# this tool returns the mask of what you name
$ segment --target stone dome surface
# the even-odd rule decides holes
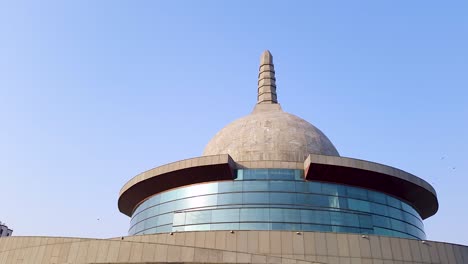
[[[309,154],[316,154],[338,156],[340,155],[329,139],[316,127],[304,120],[294,115],[282,111],[278,104],[276,109],[260,110],[256,108],[253,113],[237,120],[231,123],[218,132],[207,145],[204,151],[203,155],[228,154],[236,161],[252,161],[269,160],[299,162],[303,162]]]
[[[304,162],[309,154],[315,154],[337,156],[339,155],[336,149],[327,137],[316,127],[304,120],[294,115],[284,112],[278,103],[276,91],[276,80],[272,54],[268,51],[262,53],[258,77],[258,90],[257,103],[253,112],[249,115],[239,119],[226,126],[214,136],[205,148],[203,155],[205,156],[209,155],[228,154],[236,161],[281,161]]]

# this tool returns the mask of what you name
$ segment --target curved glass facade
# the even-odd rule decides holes
[[[167,191],[151,197],[137,207],[132,216],[129,233],[131,235],[179,231],[224,230],[281,230],[362,233],[418,239],[425,239],[423,224],[419,215],[411,206],[400,200],[385,194],[361,188],[329,183],[304,181],[302,170],[280,169],[250,169],[237,171],[237,179],[233,181],[224,181],[192,185]]]

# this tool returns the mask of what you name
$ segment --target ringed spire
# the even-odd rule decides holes
[[[278,104],[276,89],[276,82],[274,66],[273,61],[273,57],[269,50],[265,50],[261,55],[259,71],[258,78],[258,97],[257,104]]]

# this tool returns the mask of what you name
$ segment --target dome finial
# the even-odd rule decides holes
[[[278,104],[276,91],[275,72],[273,62],[273,57],[270,52],[267,50],[262,53],[261,58],[259,70],[258,81],[258,100],[257,104]]]

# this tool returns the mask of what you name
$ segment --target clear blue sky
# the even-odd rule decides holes
[[[468,244],[467,211],[468,192],[468,1],[165,1],[0,1],[0,177],[2,185],[0,193],[0,219],[14,229],[14,235],[35,235],[109,237],[126,235],[129,219],[117,210],[118,192],[125,182],[140,172],[165,163],[201,155],[205,145],[216,132],[230,122],[250,112],[255,104],[258,63],[261,52],[267,48],[273,53],[277,74],[278,96],[284,110],[296,114],[317,126],[330,138],[343,156],[365,159],[401,168],[426,180],[438,190],[440,206],[438,214],[425,222],[428,239]]]

